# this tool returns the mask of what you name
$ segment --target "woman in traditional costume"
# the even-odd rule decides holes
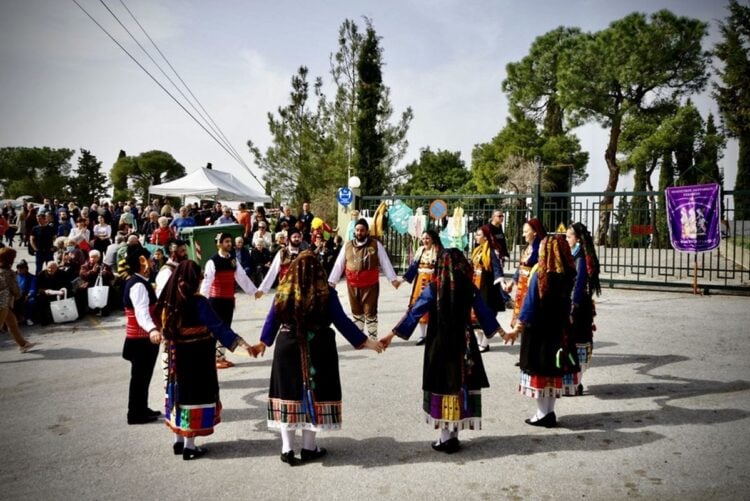
[[[487,336],[491,337],[498,332],[505,338],[505,334],[495,319],[495,315],[484,303],[472,280],[473,270],[461,251],[453,247],[441,253],[438,259],[435,280],[431,281],[390,334],[380,340],[385,349],[396,335],[404,339],[408,339],[422,316],[430,313],[425,346],[422,388],[423,392],[423,409],[426,422],[440,431],[439,439],[431,445],[434,450],[447,453],[458,452],[460,444],[458,438],[459,431],[466,429],[481,429],[481,389],[490,387],[472,327],[471,312],[473,308]]]
[[[566,232],[566,238],[571,250],[576,269],[576,276],[573,290],[570,316],[571,326],[571,335],[576,345],[578,359],[580,366],[581,378],[590,364],[593,350],[593,333],[596,328],[594,324],[595,311],[594,294],[601,295],[601,288],[599,278],[600,267],[592,237],[586,226],[578,222],[571,225]],[[580,380],[575,393],[582,396],[584,388]]]
[[[472,252],[471,259],[473,270],[473,282],[479,291],[483,301],[495,314],[505,310],[505,303],[501,294],[501,287],[504,274],[499,250],[489,225],[484,225],[475,232],[475,239],[476,245]],[[489,352],[489,342],[480,327],[475,314],[472,311],[472,322],[476,327],[475,332],[480,352]]]
[[[535,415],[524,421],[530,425],[551,428],[557,424],[554,408],[556,397],[575,394],[579,373],[579,369],[574,340],[570,334],[569,321],[571,293],[575,276],[575,269],[569,246],[562,235],[545,237],[540,244],[538,261],[530,273],[527,293],[514,329],[508,335],[512,341],[521,334],[519,392],[537,400],[537,410]]]
[[[517,268],[513,278],[513,282],[506,285],[506,292],[510,292],[515,284],[516,288],[516,295],[514,303],[514,308],[511,326],[514,326],[520,312],[528,287],[529,274],[532,268],[538,261],[539,247],[541,240],[546,237],[546,232],[540,220],[536,218],[531,218],[523,225],[523,236],[527,244],[523,251]]]
[[[410,308],[420,295],[422,291],[430,282],[434,280],[434,274],[437,258],[442,250],[442,245],[438,234],[433,230],[425,230],[421,236],[422,245],[417,251],[411,264],[403,276],[403,280],[413,284],[412,292],[410,297],[409,306]],[[415,344],[420,345],[425,343],[427,326],[429,318],[429,314],[425,314],[419,321],[420,336]]]
[[[365,336],[345,314],[335,290],[328,285],[326,272],[312,251],[303,251],[292,263],[287,273],[281,281],[261,334],[261,342],[253,348],[261,354],[276,341],[270,382],[268,406],[268,427],[280,429],[282,441],[281,461],[292,466],[323,457],[328,451],[317,446],[316,435],[319,430],[340,430],[342,421],[342,400],[335,335],[331,323],[356,349],[367,348],[381,353],[382,347],[378,342]],[[296,458],[293,449],[297,429],[302,430],[301,460]]]
[[[202,457],[208,450],[195,445],[195,437],[211,435],[221,419],[221,406],[215,356],[215,344],[217,339],[232,352],[237,348],[246,349],[251,356],[256,355],[250,346],[215,314],[207,299],[199,294],[201,275],[200,267],[192,260],[184,260],[177,266],[166,285],[157,304],[155,317],[161,321],[167,363],[166,386],[165,423],[175,434],[173,449],[175,455],[182,455],[184,461]]]

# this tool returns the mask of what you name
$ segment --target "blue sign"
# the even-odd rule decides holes
[[[351,203],[353,199],[353,195],[352,190],[346,187],[338,188],[337,198],[338,202],[342,205],[347,206]]]

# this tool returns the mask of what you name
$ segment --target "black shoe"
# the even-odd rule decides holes
[[[418,346],[424,345],[426,341],[426,337],[420,337],[416,342],[415,344]]]
[[[579,384],[577,387],[576,394],[580,396],[583,395],[584,391],[584,388],[582,384]]]
[[[175,442],[173,445],[173,451],[175,455],[179,455],[183,454],[184,446],[184,442]]]
[[[301,464],[300,460],[294,456],[294,452],[295,451],[291,450],[286,453],[282,453],[280,457],[281,461],[292,466],[296,466]]]
[[[302,448],[300,454],[302,462],[312,461],[321,458],[327,454],[327,449],[318,447],[316,450],[309,450]]]
[[[147,408],[146,415],[149,416],[153,416],[158,418],[158,417],[162,415],[161,411],[155,410],[153,410],[149,408],[148,410]]]
[[[448,454],[452,454],[458,451],[460,447],[460,443],[458,438],[452,438],[444,442],[434,443],[431,444],[433,450],[440,452],[444,452]]]
[[[552,428],[556,426],[557,424],[556,420],[556,416],[554,412],[550,412],[542,418],[535,421],[532,421],[530,418],[525,420],[525,423],[530,425],[539,427]]]
[[[482,353],[489,352],[490,350],[490,346],[488,345],[481,346],[481,344],[478,349],[479,352]]]
[[[199,458],[206,454],[209,451],[205,448],[196,447],[195,449],[183,448],[182,454],[183,456],[183,460],[190,460]]]
[[[132,417],[128,416],[127,421],[128,424],[131,425],[145,424],[150,423],[155,421],[159,418],[154,415],[145,415],[141,416],[136,416]]]
[[[516,362],[514,365],[517,367],[520,367],[520,362]]]

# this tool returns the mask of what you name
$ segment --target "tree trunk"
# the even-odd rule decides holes
[[[617,163],[616,156],[621,128],[621,123],[622,119],[618,110],[613,117],[608,146],[605,155],[605,160],[609,173],[605,192],[612,192],[616,191],[619,178],[620,169]],[[606,193],[602,200],[600,211],[600,219],[596,237],[597,245],[606,245],[611,216],[614,206],[613,207],[614,196]]]

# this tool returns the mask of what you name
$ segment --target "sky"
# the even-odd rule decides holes
[[[422,148],[458,151],[469,168],[474,145],[490,141],[507,122],[507,100],[501,89],[507,63],[522,60],[535,38],[561,25],[595,32],[632,12],[651,13],[663,9],[710,23],[705,48],[710,49],[718,39],[718,21],[726,17],[726,3],[716,0],[570,0],[566,1],[458,0],[334,0],[330,1],[254,0],[78,0],[80,4],[176,95],[180,97],[104,7],[105,3],[148,48],[152,48],[123,6],[131,10],[258,178],[263,176],[245,145],[250,138],[263,150],[271,144],[266,115],[288,104],[291,77],[301,65],[308,66],[310,79],[321,76],[332,99],[329,56],[337,49],[338,28],[346,18],[364,27],[363,16],[370,18],[382,42],[384,83],[390,87],[395,119],[410,105],[415,113],[407,137],[410,145],[402,165],[417,159]],[[211,162],[215,169],[231,172],[254,188],[261,186],[205,132],[70,0],[0,0],[0,146],[44,146],[91,150],[108,172],[121,149],[132,155],[155,149],[169,152],[190,172]],[[575,129],[584,150],[590,153],[589,179],[575,191],[602,191],[607,183],[604,156],[608,132],[594,124]],[[738,150],[736,141],[730,141],[722,159],[727,189],[734,187]],[[704,118],[716,108],[708,92],[694,99]],[[617,189],[632,188],[632,179],[622,178]]]

